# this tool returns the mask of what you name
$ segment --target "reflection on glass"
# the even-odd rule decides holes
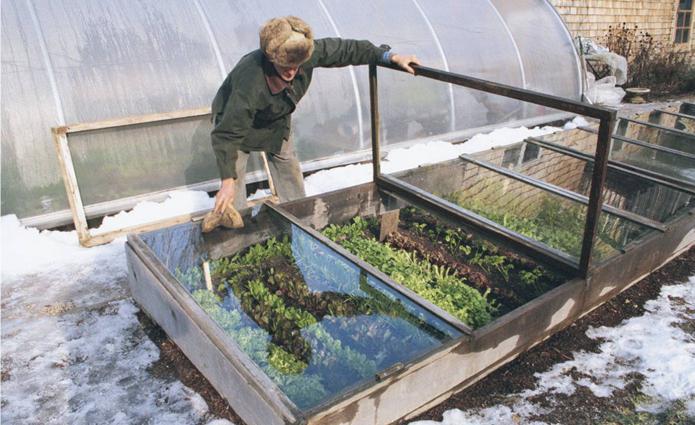
[[[659,184],[645,178],[626,173],[612,168],[608,168],[604,188],[604,204],[635,213],[650,219],[662,222],[667,222],[683,213],[692,205],[693,197],[687,193]],[[504,159],[513,152],[523,151],[524,155],[520,163],[514,162],[513,170],[517,172],[549,183],[588,197],[594,168],[591,162],[548,149],[541,149],[536,145],[529,143],[523,143],[518,147],[511,147],[506,149],[504,153]],[[540,164],[530,162],[541,156],[544,160]],[[562,170],[562,172],[547,172],[551,166],[553,170]]]
[[[356,385],[375,379],[375,374],[399,363],[406,363],[456,337],[461,333],[345,259],[296,226],[282,221],[283,233],[254,245],[233,256],[210,262],[212,290],[206,289],[200,265],[176,274],[178,279],[200,305],[241,348],[285,393],[301,409],[308,409],[328,400]]]
[[[413,185],[497,223],[511,230],[543,243],[578,259],[580,257],[586,214],[586,206],[532,186],[526,183],[503,176],[495,172],[461,160],[457,160],[431,167],[423,167],[400,174],[398,177]],[[604,260],[619,253],[626,245],[644,236],[650,230],[610,214],[601,214],[593,251],[593,260]],[[564,170],[552,167],[553,164],[547,164],[547,172],[562,174]]]

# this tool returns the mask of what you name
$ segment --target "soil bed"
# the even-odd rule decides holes
[[[564,282],[568,279],[557,272],[540,266],[532,260],[503,248],[478,239],[462,230],[438,222],[433,216],[413,208],[402,209],[398,232],[390,235],[386,241],[396,248],[416,253],[419,257],[437,265],[449,268],[482,293],[488,293],[496,308],[496,316],[502,315],[522,305]]]

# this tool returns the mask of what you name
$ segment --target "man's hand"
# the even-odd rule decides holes
[[[225,206],[233,202],[235,195],[235,179],[232,178],[222,179],[222,181],[220,189],[217,193],[215,199],[215,205],[213,211],[215,213],[221,214],[224,210]]]
[[[415,55],[400,55],[396,53],[392,55],[390,59],[391,63],[395,64],[404,70],[412,74],[416,73],[410,65],[411,63],[415,64],[420,65],[420,62]]]

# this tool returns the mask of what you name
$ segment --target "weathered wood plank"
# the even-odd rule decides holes
[[[67,196],[73,219],[80,243],[84,245],[90,237],[87,222],[72,159],[68,144],[67,136],[53,130],[53,138],[65,187]]]
[[[398,230],[399,218],[399,214],[400,210],[393,210],[379,215],[379,241],[383,241],[391,234]]]
[[[61,134],[77,133],[82,132],[129,126],[166,121],[186,119],[205,116],[211,113],[210,107],[199,108],[152,114],[133,116],[86,123],[78,123],[54,128],[54,132]]]

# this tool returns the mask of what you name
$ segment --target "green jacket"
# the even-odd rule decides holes
[[[383,61],[389,47],[377,47],[368,41],[363,41],[335,38],[315,39],[315,49],[310,59],[301,66],[292,82],[288,84],[282,80],[260,49],[256,50],[244,56],[228,75],[219,89],[212,103],[212,116],[214,128],[211,133],[212,144],[221,178],[237,178],[235,165],[239,151],[264,151],[272,153],[279,153],[283,142],[290,135],[291,115],[300,99],[304,96],[311,82],[313,71],[315,67],[337,67],[366,64],[372,61]]]

